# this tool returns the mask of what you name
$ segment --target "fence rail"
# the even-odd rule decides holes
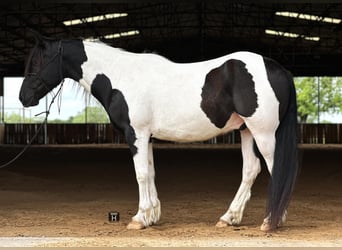
[[[110,124],[47,124],[47,136],[49,144],[74,144],[111,143],[118,144],[125,143],[124,137],[119,133],[115,132]],[[342,144],[342,124],[300,124],[299,127],[301,134],[300,143],[315,144]],[[5,124],[4,141],[5,144],[27,144],[39,128],[40,124]],[[236,144],[240,143],[240,134],[237,130],[225,135],[216,137],[210,140],[200,143],[209,144]],[[39,133],[33,144],[44,144],[44,128]]]

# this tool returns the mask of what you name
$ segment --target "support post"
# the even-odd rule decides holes
[[[45,119],[44,128],[44,144],[48,144],[48,132],[47,123],[47,119]],[[48,102],[48,96],[45,97],[46,105],[46,109],[47,111],[49,107]]]
[[[5,117],[4,108],[4,77],[2,76],[0,76],[0,144],[4,144],[5,140],[5,126],[4,115]]]

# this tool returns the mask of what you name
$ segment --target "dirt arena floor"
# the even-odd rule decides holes
[[[303,156],[302,169],[289,210],[287,224],[275,233],[264,233],[259,230],[265,211],[268,176],[266,169],[263,169],[256,182],[241,225],[237,227],[215,228],[218,219],[226,210],[239,186],[241,178],[241,156],[239,148],[223,149],[171,149],[155,148],[155,161],[157,176],[156,182],[162,206],[162,220],[155,226],[139,231],[131,231],[126,229],[127,224],[136,211],[138,203],[138,193],[132,161],[128,149],[114,149],[109,146],[101,147],[92,146],[75,148],[43,147],[32,147],[24,156],[9,168],[0,169],[0,246],[100,246],[104,247],[121,246],[131,247],[148,246],[234,246],[342,246],[342,147],[327,149],[306,148],[302,150]],[[2,146],[0,150],[0,158],[3,163],[16,153],[20,148]],[[120,211],[120,221],[112,223],[107,220],[109,211]]]

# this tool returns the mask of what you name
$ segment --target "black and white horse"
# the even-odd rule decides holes
[[[25,76],[20,92],[20,100],[25,107],[37,105],[40,99],[58,85],[65,78],[70,78],[78,82],[102,104],[107,112],[114,127],[124,134],[132,154],[139,190],[139,207],[137,213],[127,227],[131,229],[141,229],[158,222],[161,214],[160,204],[154,180],[155,176],[151,138],[182,142],[202,141],[236,129],[240,129],[243,160],[243,172],[242,181],[235,197],[226,213],[221,216],[217,226],[238,225],[241,221],[246,204],[251,195],[251,188],[260,170],[260,159],[264,159],[271,177],[266,215],[261,227],[264,231],[274,229],[284,221],[298,171],[297,156],[297,115],[296,94],[291,74],[273,60],[250,52],[238,52],[215,59],[196,63],[182,64],[174,63],[156,54],[137,54],[128,52],[99,43],[76,40],[56,40],[38,37],[27,64]]]

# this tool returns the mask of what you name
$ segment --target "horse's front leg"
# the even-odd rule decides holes
[[[160,205],[158,198],[154,180],[155,174],[153,159],[153,152],[152,145],[149,141],[149,135],[147,134],[141,135],[137,134],[137,138],[134,144],[137,150],[136,154],[133,157],[136,175],[137,180],[139,188],[139,206],[137,214],[133,217],[131,222],[127,226],[128,229],[142,229],[155,223],[159,220],[161,212]]]

